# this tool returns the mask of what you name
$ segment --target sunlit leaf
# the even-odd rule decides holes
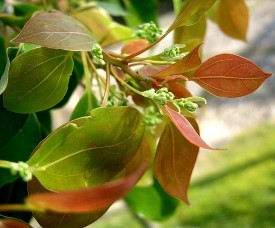
[[[180,10],[179,14],[175,20],[166,32],[166,34],[170,32],[178,27],[183,26],[189,26],[195,24],[203,15],[215,2],[217,0],[203,0],[205,1],[197,0],[186,0],[183,5],[181,10]]]
[[[103,211],[88,213],[57,213],[52,211],[40,212],[33,212],[33,215],[39,224],[43,227],[60,228],[62,227],[67,228],[84,227],[90,224],[95,221],[99,218],[105,213],[107,209],[104,209]],[[33,178],[28,184],[28,189],[29,195],[41,193],[52,193],[43,187],[36,178]]]
[[[79,189],[97,185],[108,181],[118,174],[134,156],[142,140],[144,128],[141,124],[141,115],[136,109],[128,107],[116,107],[111,108],[100,108],[92,110],[90,116],[80,118],[72,121],[62,126],[51,134],[37,146],[34,154],[27,163],[34,168],[33,173],[38,179],[43,186],[52,191],[61,191]]]
[[[13,219],[9,218],[10,219],[6,219],[0,220],[0,227],[3,228],[30,228],[32,227],[28,224],[22,221],[17,219]]]
[[[38,13],[33,16],[26,24],[22,30],[16,38],[11,41],[19,43],[29,43],[39,45],[45,47],[56,49],[60,49],[74,51],[90,51],[92,47],[95,42],[90,32],[79,22],[71,17],[64,14],[56,11],[51,13]]]
[[[122,54],[126,54],[130,55],[141,50],[145,48],[149,45],[148,41],[143,39],[138,39],[140,40],[135,40],[130,42],[126,44],[122,47],[121,52]]]
[[[199,49],[201,45],[199,45],[191,52],[185,57],[180,60],[174,64],[150,76],[150,77],[157,78],[164,78],[164,79],[168,76],[173,75],[182,74],[189,71],[193,70],[198,67],[201,63],[201,60],[199,54]]]
[[[129,28],[125,26],[123,26],[113,21],[111,17],[109,16],[105,10],[101,9],[93,8],[89,8],[89,9],[77,12],[72,15],[75,18],[87,27],[92,33],[96,39],[101,45],[102,46],[107,46],[114,43],[118,41],[122,41],[127,38],[131,37],[132,33],[133,33],[132,29]]]
[[[187,191],[189,184],[194,165],[195,164],[199,149],[200,148],[189,142],[175,126],[170,121],[166,126],[160,138],[156,152],[154,163],[154,168],[156,177],[163,188],[166,192],[175,197],[182,200],[187,204],[189,203],[187,196]],[[197,133],[199,133],[198,126],[194,119],[190,119],[189,121],[196,130]]]
[[[174,43],[180,44],[184,44],[189,41],[193,39],[197,39],[199,43],[202,43],[204,39],[206,32],[206,18],[203,14],[202,16],[198,21],[198,22],[193,25],[189,26],[182,26],[175,29],[174,34]]]
[[[205,143],[199,135],[194,128],[186,118],[179,113],[173,110],[167,106],[163,106],[163,112],[168,116],[175,126],[188,141],[197,146],[206,149],[213,149]]]
[[[228,35],[234,38],[240,39],[245,41],[246,39],[246,35],[248,27],[249,18],[249,14],[248,9],[244,0],[221,0],[217,9],[217,22],[222,31]]]
[[[38,48],[22,54],[12,61],[9,72],[9,82],[4,94],[4,106],[11,111],[21,113],[31,113],[47,109],[58,103],[64,96],[67,90],[69,79],[73,68],[72,53],[61,50],[57,50],[44,48]]]
[[[268,78],[273,74],[263,72],[256,64],[255,64],[249,60],[237,55],[229,54],[223,54],[215,56],[209,59],[200,66],[195,72],[193,76],[190,80],[192,80],[214,95],[222,97],[227,97],[231,98],[244,96],[253,92]]]
[[[125,174],[125,178],[116,181],[112,181],[105,184],[90,188],[86,188],[79,190],[70,191],[59,193],[50,193],[38,194],[30,195],[27,199],[27,204],[28,204],[34,207],[43,208],[54,211],[64,213],[76,213],[95,212],[106,209],[114,202],[122,197],[130,191],[141,177],[145,171],[148,164],[147,159],[143,158],[144,159],[137,159],[131,164],[131,168],[126,170]],[[138,154],[137,157],[141,157]]]

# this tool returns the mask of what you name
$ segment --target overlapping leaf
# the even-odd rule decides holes
[[[123,46],[121,51],[123,54],[127,54],[130,55],[143,49],[147,47],[149,43],[147,42],[149,41],[142,39],[138,39],[140,40],[135,40],[128,43]]]
[[[186,0],[183,5],[181,10],[180,10],[179,14],[175,20],[165,33],[168,33],[180,26],[189,26],[195,24],[202,16],[216,1],[217,0],[203,0],[205,1],[197,0]]]
[[[158,78],[166,78],[166,77],[171,75],[182,74],[189,71],[193,70],[198,67],[201,63],[201,60],[199,54],[199,49],[201,45],[199,45],[191,52],[185,57],[180,60],[174,64],[152,75],[151,76],[151,77]]]
[[[27,204],[28,204],[34,207],[42,208],[57,212],[66,213],[75,213],[98,212],[104,210],[117,200],[122,197],[132,189],[137,182],[141,177],[145,171],[149,163],[147,155],[148,155],[148,151],[144,150],[143,145],[132,158],[121,172],[125,177],[121,179],[114,181],[108,182],[104,184],[93,187],[77,190],[58,193],[46,193],[30,195],[27,200]]]
[[[189,184],[194,165],[195,164],[199,148],[191,143],[184,137],[183,137],[181,132],[170,121],[166,126],[161,136],[157,149],[155,157],[154,166],[155,173],[156,177],[163,188],[166,192],[175,197],[182,200],[187,204],[189,203],[187,196],[187,191]],[[194,119],[189,119],[196,131],[198,135],[198,125]]]
[[[136,109],[128,107],[119,107],[115,108],[99,108],[92,111],[90,116],[85,117],[74,120],[61,127],[51,134],[43,141],[37,147],[34,154],[27,163],[34,168],[33,172],[43,186],[52,191],[61,191],[79,189],[97,185],[104,183],[110,180],[120,172],[134,156],[142,140],[144,128],[141,124],[141,115]]]
[[[244,0],[221,0],[217,9],[217,22],[222,31],[228,35],[235,38],[240,39],[245,41],[246,39],[246,35],[248,27],[249,15],[248,9]]]
[[[61,50],[57,50],[44,48],[37,48],[18,56],[11,64],[9,72],[9,82],[4,94],[4,105],[8,110],[19,113],[31,113],[47,109],[55,105],[63,98],[66,93],[70,76],[72,72],[73,66],[72,53]]]
[[[62,13],[55,11],[57,12],[45,13],[38,13],[33,16],[26,24],[22,30],[19,34],[13,41],[19,43],[29,43],[39,45],[45,47],[56,49],[60,49],[74,51],[90,51],[92,47],[95,42],[93,37],[91,33],[78,21],[69,16]]]
[[[229,54],[222,54],[211,58],[202,64],[195,72],[191,79],[208,91],[216,96],[225,97],[231,98],[244,96],[253,92],[268,78],[273,74],[265,72],[261,69],[255,64],[249,60],[237,55]]]
[[[30,228],[32,227],[28,224],[20,220],[16,219],[7,218],[7,219],[0,220],[0,227],[5,228]]]
[[[173,110],[167,106],[163,106],[162,111],[168,116],[175,126],[188,141],[197,146],[206,149],[213,149],[213,148],[206,144],[193,127],[187,119],[179,113]]]

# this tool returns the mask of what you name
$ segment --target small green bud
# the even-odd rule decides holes
[[[32,172],[31,172],[29,167],[27,163],[23,162],[19,162],[17,163],[12,163],[10,166],[10,170],[13,175],[16,175],[18,173],[24,181],[28,181],[32,179]]]
[[[156,24],[155,23],[151,21],[152,22],[142,24],[138,26],[138,29],[135,33],[136,36],[142,39],[146,39],[147,40],[151,43],[155,42],[162,34],[162,29],[158,28]]]
[[[101,46],[100,45],[96,43],[97,44],[94,44],[91,51],[94,62],[101,65],[105,64],[103,57],[102,50]]]
[[[179,44],[174,44],[176,45],[173,45],[169,47],[164,49],[164,51],[160,54],[160,58],[166,61],[175,61],[180,59],[186,56],[189,52],[180,53],[180,48],[183,48],[187,45],[181,44],[183,45]]]
[[[191,112],[195,112],[197,110],[198,106],[197,104],[190,101],[186,101],[188,102],[185,102],[184,107],[187,111]]]
[[[166,94],[166,96],[167,100],[172,101],[174,99],[175,95],[173,93],[169,92]]]

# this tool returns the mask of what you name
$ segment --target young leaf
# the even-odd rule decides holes
[[[191,97],[192,95],[188,89],[184,86],[177,82],[172,82],[174,81],[168,83],[168,85],[169,91],[173,93],[175,96],[175,98],[184,98]]]
[[[130,42],[126,44],[122,47],[121,52],[122,54],[126,54],[130,55],[143,49],[147,47],[149,43],[147,42],[149,41],[142,39],[138,39],[140,40],[135,40]]]
[[[4,105],[8,110],[19,113],[30,113],[45,110],[57,104],[64,96],[67,90],[70,75],[71,75],[73,67],[72,53],[61,50],[57,50],[44,48],[37,48],[20,55],[12,61],[9,72],[9,82],[4,94]]]
[[[85,227],[97,220],[99,218],[105,213],[107,209],[104,209],[104,210],[96,212],[88,213],[57,213],[52,211],[40,212],[33,212],[33,215],[39,224],[43,227],[59,228],[62,227],[66,228]],[[34,178],[29,182],[28,183],[28,189],[29,195],[37,194],[42,193],[52,193],[43,187],[36,178]]]
[[[187,196],[187,191],[189,184],[193,168],[198,154],[199,148],[191,143],[186,138],[182,136],[181,132],[170,122],[166,126],[160,138],[157,148],[154,163],[154,167],[155,175],[161,185],[166,192],[175,197],[182,200],[189,205],[189,202]],[[198,135],[199,133],[198,125],[194,119],[189,119],[196,131]]]
[[[55,11],[57,12],[45,13],[38,13],[33,16],[26,24],[22,30],[16,38],[12,40],[12,42],[21,43],[29,43],[39,45],[45,47],[56,49],[60,49],[74,51],[90,51],[92,47],[95,42],[93,37],[91,33],[78,21],[69,16],[62,13]]]
[[[45,209],[63,213],[74,213],[97,212],[103,210],[109,207],[114,202],[122,197],[129,192],[141,177],[145,171],[148,164],[144,158],[137,162],[135,161],[131,168],[129,174],[126,169],[126,178],[117,181],[113,181],[93,188],[86,188],[79,190],[70,191],[59,193],[46,193],[30,195],[27,199],[27,204],[31,205],[31,206]]]
[[[164,114],[166,114],[181,133],[188,141],[197,146],[206,149],[214,149],[206,144],[199,135],[187,119],[179,113],[173,110],[167,106],[163,106],[162,111],[163,109]]]
[[[128,107],[115,107],[111,108],[100,108],[92,110],[90,116],[80,118],[72,121],[64,125],[52,133],[38,145],[28,163],[34,169],[33,173],[38,179],[43,186],[52,191],[61,191],[78,189],[93,186],[107,182],[119,173],[134,156],[141,142],[143,136],[144,128],[141,124],[141,115],[136,109]]]
[[[183,26],[190,26],[196,23],[207,10],[214,4],[216,0],[203,0],[205,1],[199,0],[186,0],[184,3],[180,12],[175,20],[165,33],[167,34],[178,27]]]
[[[198,67],[201,63],[201,60],[199,54],[199,49],[201,45],[200,43],[192,52],[191,52],[185,57],[180,60],[174,64],[164,69],[159,72],[152,75],[149,77],[157,78],[161,78],[165,79],[168,76],[173,75],[182,74],[189,71],[193,70]]]
[[[240,39],[246,41],[246,35],[248,27],[249,18],[249,14],[248,9],[244,0],[221,0],[217,9],[217,22],[221,30],[228,35],[234,38]]]
[[[0,220],[0,227],[3,228],[31,228],[31,226],[24,222],[20,220],[16,219],[8,218],[10,219],[6,219]]]
[[[217,96],[231,98],[244,96],[253,92],[268,78],[273,74],[263,72],[256,64],[255,64],[249,60],[237,55],[229,54],[223,54],[215,56],[209,59],[200,66],[195,72],[193,76],[189,79],[195,82],[211,93]]]

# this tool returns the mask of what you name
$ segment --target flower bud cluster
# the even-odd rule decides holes
[[[154,127],[162,122],[161,118],[161,114],[157,111],[156,110],[154,106],[148,106],[148,107],[144,109],[143,119],[142,120],[145,125],[149,127],[153,127],[154,129]]]
[[[19,162],[17,163],[12,163],[10,167],[11,173],[14,175],[19,174],[24,181],[30,181],[32,178],[32,173],[29,168],[28,164],[23,162]]]
[[[144,97],[147,97],[153,100],[158,104],[160,105],[164,105],[169,101],[173,101],[174,97],[175,97],[173,93],[167,91],[169,90],[165,87],[164,87],[156,91],[153,89],[148,90],[143,92],[142,93]]]
[[[199,107],[198,104],[195,103],[191,101],[186,100],[186,99],[183,98],[179,100],[175,103],[182,109],[188,110],[187,111],[192,113],[196,111],[198,108]]]
[[[102,50],[101,46],[100,45],[96,43],[96,44],[93,45],[91,52],[93,59],[93,60],[96,64],[100,64],[101,65],[105,64],[103,57]]]
[[[176,61],[180,59],[181,59],[186,56],[189,52],[185,52],[181,53],[180,48],[183,48],[187,45],[181,44],[183,45],[177,44],[176,44],[164,49],[164,51],[160,54],[160,58],[166,61]]]
[[[135,36],[139,37],[139,38],[148,40],[150,44],[156,41],[161,36],[163,32],[162,29],[158,28],[156,24],[155,23],[151,21],[152,22],[142,24],[138,26],[138,28],[135,33]]]

